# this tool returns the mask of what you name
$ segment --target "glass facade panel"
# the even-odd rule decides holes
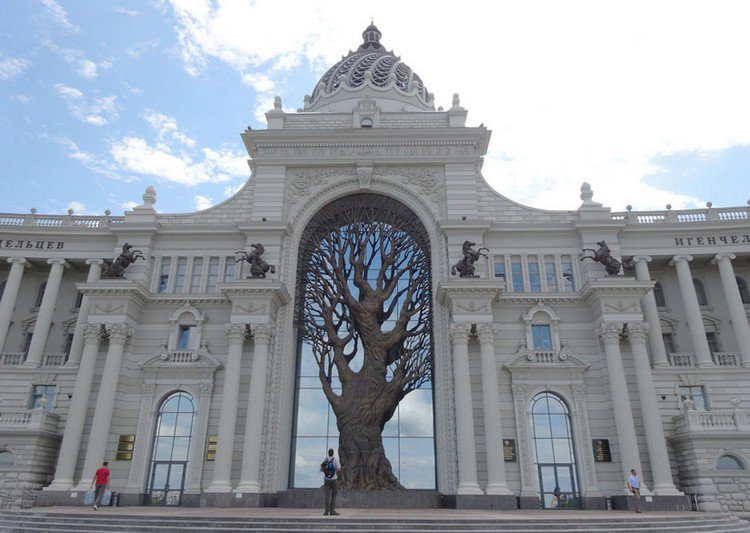
[[[557,282],[556,269],[554,257],[550,256],[546,256],[544,263],[545,276],[547,287],[548,292],[558,292]]]
[[[190,287],[189,292],[195,293],[199,292],[202,275],[203,263],[202,258],[195,258],[193,265],[192,279]]]
[[[513,256],[511,259],[511,272],[513,288],[513,292],[524,292],[524,287],[523,272],[522,268],[521,259],[519,256]]]
[[[185,283],[186,279],[187,269],[186,258],[179,258],[178,260],[176,273],[175,280],[175,292],[180,293],[184,291]]]
[[[528,258],[529,286],[531,292],[541,292],[541,278],[539,266],[537,258],[535,256],[531,256]]]
[[[552,343],[550,325],[532,325],[532,330],[533,350],[546,351],[552,350]]]
[[[217,291],[218,280],[219,274],[219,258],[214,257],[209,260],[208,276],[207,283],[207,292],[211,293]]]
[[[566,292],[574,292],[576,288],[574,277],[572,264],[571,260],[569,256],[563,256],[561,263],[562,268],[563,284],[563,290]]]
[[[504,282],[506,278],[505,262],[503,257],[498,257],[496,256],[494,260],[494,274],[495,278],[502,279]]]
[[[229,282],[234,281],[235,277],[236,262],[235,262],[234,258],[227,258],[224,271],[224,275],[223,282]]]
[[[158,292],[163,293],[167,292],[169,283],[169,276],[171,265],[171,258],[163,258],[159,277],[159,281]]]

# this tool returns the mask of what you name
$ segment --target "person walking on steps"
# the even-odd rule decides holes
[[[109,489],[109,483],[110,471],[107,467],[109,462],[104,461],[103,466],[98,469],[97,470],[92,480],[92,488],[95,488],[93,509],[97,510],[102,501],[105,491]]]
[[[635,499],[635,513],[642,513],[640,492],[641,486],[641,482],[637,474],[636,469],[631,469],[631,474],[628,479],[627,484],[628,490],[634,495]]]
[[[321,470],[324,474],[325,511],[323,515],[340,515],[335,509],[338,490],[338,478],[341,471],[341,467],[337,458],[335,457],[333,449],[329,449],[328,454],[321,465]]]

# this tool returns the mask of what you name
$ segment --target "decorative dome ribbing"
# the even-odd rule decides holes
[[[315,105],[320,97],[334,94],[342,87],[357,88],[367,83],[376,88],[386,89],[392,86],[399,90],[403,95],[416,96],[423,106],[432,108],[432,96],[428,92],[421,78],[407,65],[391,52],[386,50],[380,42],[381,33],[374,24],[370,24],[363,33],[363,42],[356,51],[351,52],[328,70],[318,83],[311,97],[306,102],[306,107]]]

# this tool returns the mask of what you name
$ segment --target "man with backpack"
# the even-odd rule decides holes
[[[338,491],[338,478],[341,468],[338,460],[334,455],[334,450],[329,448],[327,456],[321,464],[321,470],[324,474],[325,510],[324,515],[340,515],[335,509],[336,499]]]

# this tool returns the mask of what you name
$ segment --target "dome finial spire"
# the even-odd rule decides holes
[[[374,24],[374,19],[371,19],[371,24],[366,28],[362,34],[363,40],[362,44],[359,48],[359,50],[374,49],[379,49],[383,46],[380,43],[380,39],[382,34],[379,30]]]

